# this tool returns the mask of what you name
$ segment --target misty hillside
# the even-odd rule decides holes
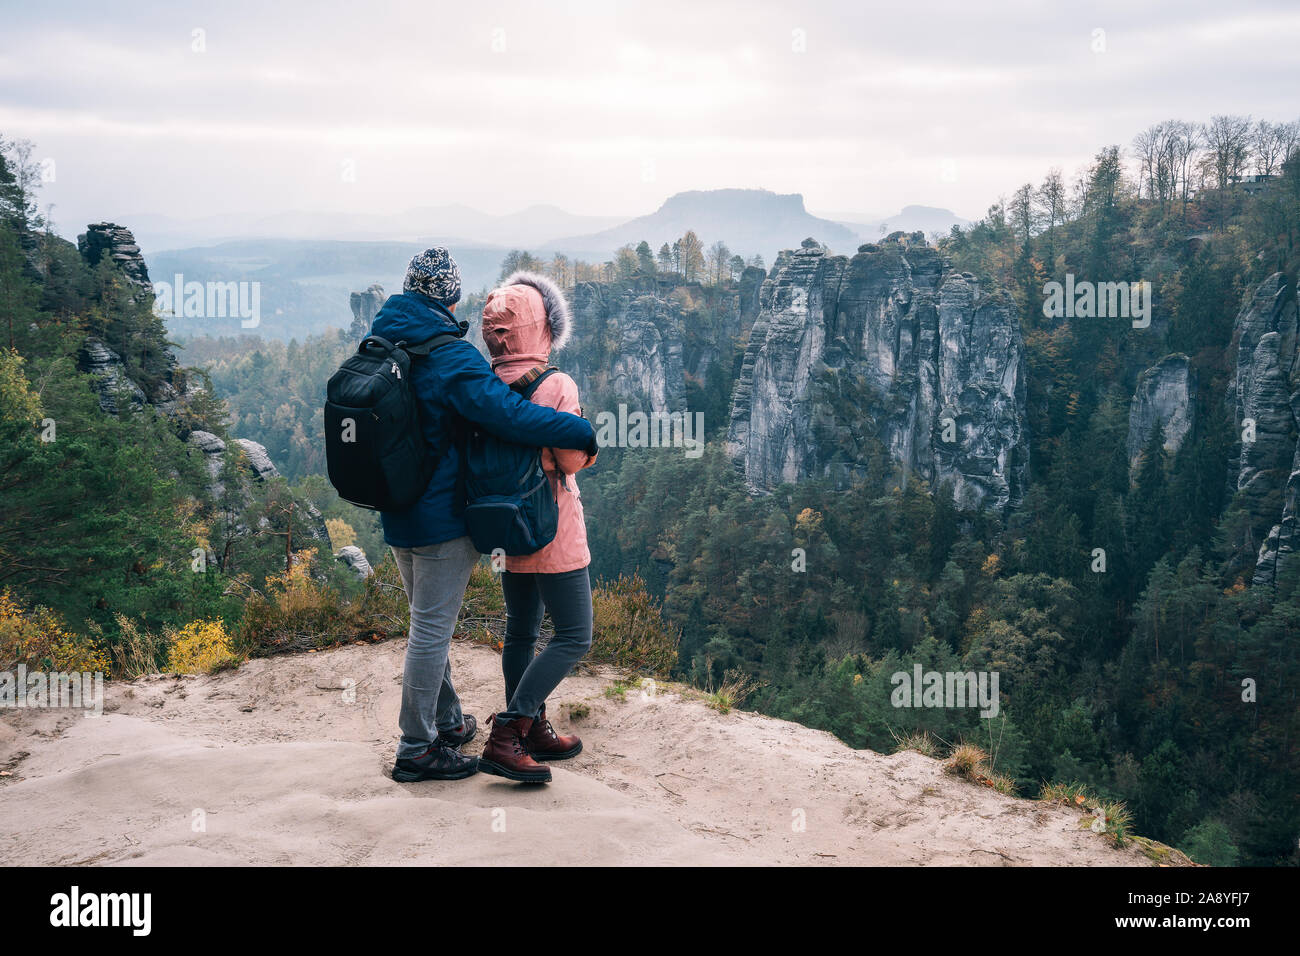
[[[301,239],[248,239],[146,255],[151,276],[157,281],[172,282],[178,272],[187,282],[250,281],[260,282],[262,317],[256,334],[285,340],[318,333],[331,328],[346,328],[352,319],[347,307],[349,293],[378,282],[391,292],[400,291],[406,263],[416,253],[427,247],[423,242],[307,240]],[[505,248],[454,243],[464,285],[469,291],[489,288],[496,279]],[[167,318],[169,332],[184,339],[197,335],[242,335],[253,331],[242,328],[239,319],[208,316],[190,319],[180,315]]]
[[[647,240],[655,251],[664,243],[671,243],[692,229],[708,242],[721,238],[733,251],[747,258],[757,255],[770,262],[779,250],[793,246],[806,236],[814,235],[837,251],[849,252],[859,243],[858,235],[843,225],[808,214],[800,194],[781,195],[764,190],[742,189],[681,192],[671,197],[655,212],[599,232],[556,239],[544,245],[542,252],[560,252],[575,258],[606,259],[619,247]]]
[[[461,203],[413,208],[399,213],[345,213],[297,210],[252,217],[233,213],[185,220],[156,214],[124,215],[120,219],[132,223],[136,238],[147,255],[201,245],[263,239],[354,241],[397,241],[424,242],[430,240],[469,245],[532,246],[576,231],[605,228],[622,220],[616,216],[586,216],[574,214],[553,205],[536,204],[510,214],[492,215]]]
[[[899,231],[908,233],[920,232],[927,236],[946,236],[955,225],[965,227],[971,223],[947,209],[918,205],[906,205],[894,216],[878,217],[864,217],[840,214],[834,217],[840,224],[854,231],[864,243],[875,241],[887,234]]]
[[[578,217],[552,206],[536,205],[509,216],[491,216],[462,205],[430,207],[395,216],[286,213],[267,217],[242,226],[250,235],[278,238],[244,238],[186,248],[149,251],[150,243],[136,234],[152,274],[163,281],[179,272],[189,281],[245,280],[262,282],[265,323],[258,334],[284,340],[350,324],[347,312],[337,307],[352,292],[378,283],[390,294],[401,289],[402,263],[430,243],[448,244],[456,256],[467,293],[486,291],[500,276],[501,263],[509,248],[534,253],[544,262],[558,254],[572,261],[598,265],[624,246],[646,240],[654,251],[693,230],[707,244],[724,241],[730,253],[771,262],[778,252],[813,234],[839,252],[852,252],[858,243],[880,239],[880,229],[945,233],[960,220],[947,210],[908,205],[895,219],[862,224],[838,223],[808,214],[799,195],[784,196],[761,190],[688,191],[668,198],[658,211],[590,234],[558,239],[581,225],[608,225],[608,217]],[[167,326],[176,336],[248,334],[237,321],[170,319]],[[153,225],[145,235],[163,236]]]

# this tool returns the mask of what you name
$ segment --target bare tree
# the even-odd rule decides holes
[[[1017,244],[1022,247],[1026,246],[1036,231],[1037,218],[1034,199],[1035,195],[1034,187],[1030,184],[1024,184],[1015,191],[1010,206],[1010,222]]]
[[[1149,198],[1155,199],[1155,183],[1157,158],[1162,123],[1150,127],[1134,136],[1133,147],[1139,161],[1138,198],[1142,199],[1142,189],[1145,184]]]
[[[1271,175],[1278,162],[1278,151],[1280,147],[1275,131],[1275,125],[1264,120],[1259,120],[1252,129],[1250,140],[1255,173],[1265,175]]]
[[[1177,171],[1179,195],[1185,206],[1189,197],[1191,177],[1195,164],[1197,153],[1201,146],[1202,140],[1200,128],[1195,124],[1183,121],[1172,121],[1173,125],[1171,140],[1171,155]]]
[[[550,276],[562,287],[570,286],[573,278],[572,271],[568,258],[564,254],[556,252],[553,257],[549,266]]]
[[[1300,120],[1279,124],[1276,128],[1281,147],[1280,165],[1295,160],[1297,152],[1300,148]]]
[[[1220,190],[1240,180],[1250,158],[1252,124],[1249,116],[1219,115],[1212,118],[1203,128],[1203,134],[1210,156],[1210,167],[1213,171],[1215,184]]]
[[[732,254],[725,243],[720,240],[710,246],[707,256],[708,268],[715,285],[722,285],[729,276],[729,262]]]
[[[1047,266],[1051,268],[1055,255],[1056,225],[1066,222],[1067,193],[1062,173],[1060,167],[1052,167],[1035,194],[1040,221],[1045,226],[1047,246],[1046,253]]]
[[[13,218],[26,228],[39,229],[46,224],[39,211],[38,193],[41,183],[41,165],[32,159],[33,143],[27,140],[0,137],[0,169],[8,172],[0,181],[4,187],[0,192],[0,217]]]

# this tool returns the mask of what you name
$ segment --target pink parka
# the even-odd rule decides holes
[[[548,277],[528,272],[515,272],[500,287],[490,293],[483,310],[483,337],[491,358],[492,367],[504,383],[510,384],[535,367],[546,367],[552,352],[562,349],[572,332],[571,312],[561,290]],[[597,460],[580,450],[546,448],[542,450],[542,466],[556,483],[559,519],[554,541],[533,555],[506,557],[506,570],[520,573],[560,573],[586,567],[590,562],[583,511],[575,474]],[[557,370],[540,383],[531,397],[534,403],[581,415],[578,389],[571,377]]]

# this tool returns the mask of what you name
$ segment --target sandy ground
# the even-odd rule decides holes
[[[394,750],[404,640],[252,662],[218,676],[155,676],[109,685],[104,716],[93,719],[65,711],[0,711],[0,864],[74,864],[625,864],[1150,865],[1135,849],[1115,850],[1099,835],[1080,828],[1081,812],[1010,798],[943,774],[940,762],[911,752],[888,756],[848,748],[826,733],[749,713],[718,714],[700,702],[662,690],[652,696],[631,688],[623,701],[604,695],[616,675],[605,668],[585,668],[558,688],[548,707],[559,729],[582,734],[586,750],[574,760],[552,764],[554,779],[548,787],[522,786],[482,774],[457,782],[394,783],[388,776]],[[468,711],[483,720],[502,703],[499,656],[490,648],[456,645],[453,672]],[[590,713],[574,721],[570,708],[583,703]],[[355,681],[354,699],[342,688]],[[466,751],[481,750],[481,735]]]

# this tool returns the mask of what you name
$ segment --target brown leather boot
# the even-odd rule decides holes
[[[582,740],[576,735],[558,735],[546,716],[545,705],[543,705],[539,716],[533,721],[530,729],[525,738],[525,744],[534,760],[539,761],[568,759],[579,754],[583,750]]]
[[[546,783],[552,780],[550,769],[537,763],[529,754],[524,740],[532,729],[533,721],[528,718],[517,718],[503,725],[498,723],[494,713],[490,719],[490,735],[478,763],[478,771],[525,783]]]

